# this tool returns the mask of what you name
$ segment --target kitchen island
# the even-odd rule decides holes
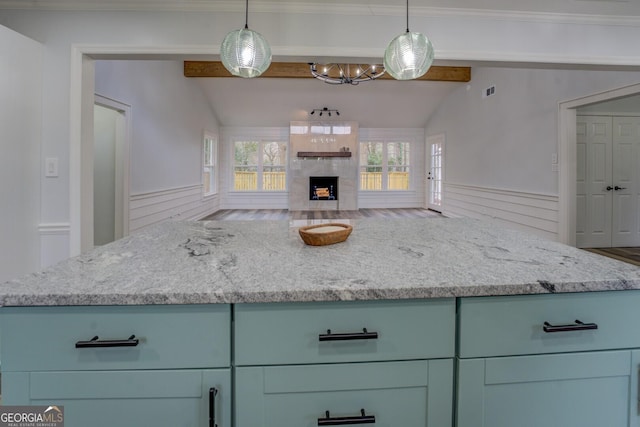
[[[355,230],[346,242],[324,247],[306,246],[298,235],[296,226],[286,221],[260,221],[168,222],[63,262],[44,271],[0,285],[0,306],[174,304],[237,303],[431,298],[640,289],[640,271],[637,267],[533,236],[475,220],[443,219],[363,220],[351,221]]]
[[[353,232],[346,242],[322,247],[306,246],[296,232],[299,224],[280,221],[167,222],[28,276],[0,285],[2,340],[3,400],[4,404],[63,404],[68,427],[113,425],[113,419],[95,419],[96,412],[125,415],[118,426],[310,426],[373,423],[384,426],[617,426],[637,425],[638,369],[640,360],[640,268],[478,220],[444,219],[352,220]]]

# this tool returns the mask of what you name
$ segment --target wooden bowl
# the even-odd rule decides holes
[[[352,231],[352,226],[347,224],[337,223],[328,223],[324,224],[321,224],[299,227],[299,233],[302,239],[307,245],[320,246],[333,244],[345,241]]]

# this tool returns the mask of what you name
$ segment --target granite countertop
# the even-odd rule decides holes
[[[640,267],[624,263],[478,220],[438,218],[385,220],[373,219],[351,220],[353,231],[347,242],[321,247],[305,245],[299,237],[296,224],[285,221],[235,221],[167,222],[60,263],[41,272],[0,284],[0,306],[240,303],[427,298],[640,289]]]

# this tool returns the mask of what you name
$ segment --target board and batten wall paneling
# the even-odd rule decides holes
[[[134,195],[130,196],[130,219],[129,228],[131,234],[144,228],[170,219],[191,220],[198,220],[214,212],[219,209],[219,198],[215,195],[203,198],[201,185],[195,185],[178,188]]]
[[[443,214],[449,217],[467,217],[497,221],[508,227],[526,231],[554,241],[558,241],[558,200],[557,196],[478,187],[448,183],[444,183],[445,199]]]

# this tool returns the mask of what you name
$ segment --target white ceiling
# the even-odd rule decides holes
[[[623,16],[640,16],[640,2],[635,0],[483,0],[410,0],[410,8],[415,11],[423,8],[442,9],[467,9],[472,10],[521,12]],[[0,0],[0,8],[35,9],[48,9],[123,10],[142,9],[153,10],[235,10],[244,8],[244,2],[231,0],[34,0]],[[395,7],[404,9],[406,4],[404,0],[291,0],[287,1],[271,0],[251,0],[252,9],[263,11],[269,9],[317,6],[325,8],[334,6],[345,9],[352,6],[367,7],[374,13],[377,9]]]
[[[222,126],[287,126],[290,121],[310,119],[308,112],[313,109],[326,107],[341,111],[340,119],[358,121],[361,127],[423,127],[431,114],[448,94],[466,83],[399,81],[378,81],[362,83],[357,86],[340,85],[335,87],[313,79],[281,79],[199,78],[198,80]],[[619,16],[625,17],[640,16],[640,0],[481,0],[410,0],[410,10],[425,14],[438,10],[505,11],[517,13]],[[0,8],[86,10],[106,9],[139,10],[244,10],[244,1],[233,0],[0,0]],[[377,8],[397,8],[399,13],[403,13],[406,4],[404,0],[251,0],[252,10],[269,11],[285,7],[312,8],[368,8],[373,15]]]

